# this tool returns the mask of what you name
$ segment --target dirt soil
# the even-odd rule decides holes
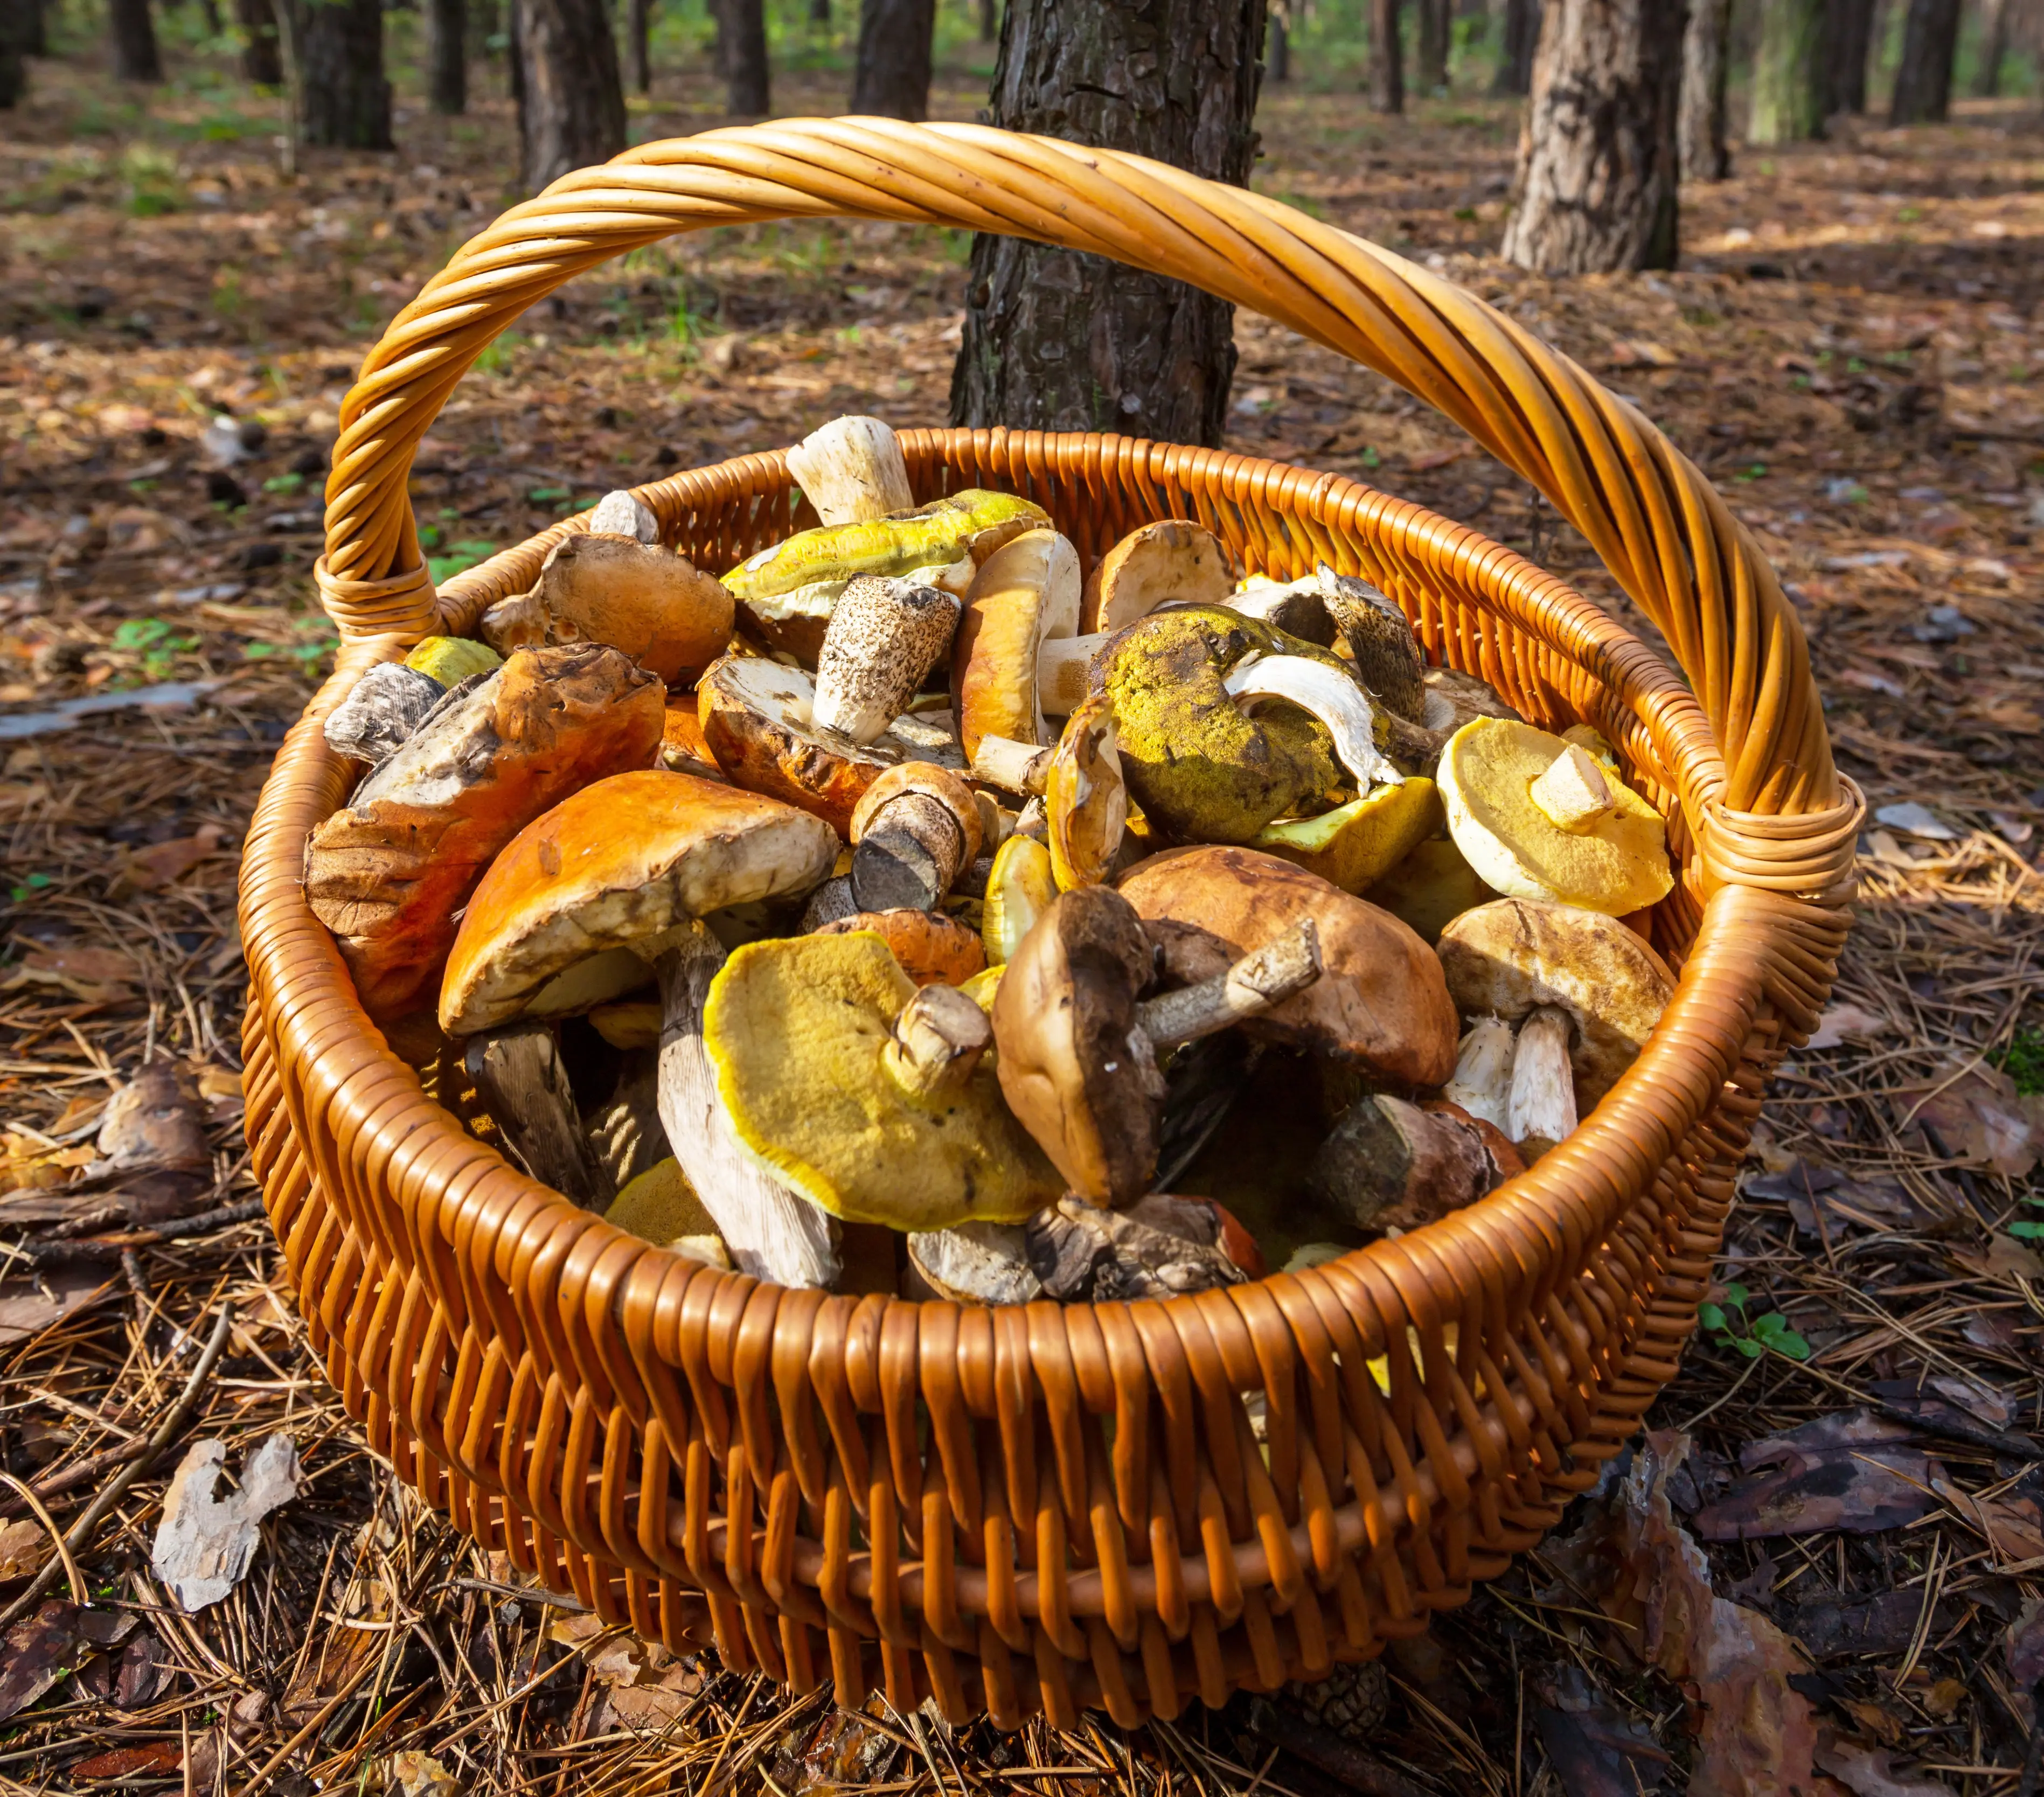
[[[36,63],[30,101],[0,123],[0,1784],[242,1791],[615,1789],[655,1780],[790,1796],[816,1787],[1539,1793],[1786,1789],[1878,1794],[2012,1791],[2044,1668],[2044,1215],[2043,982],[2044,598],[2044,136],[2023,106],[1969,106],[1949,129],[1854,128],[1803,151],[1742,154],[1735,179],[1685,194],[1679,273],[1549,282],[1496,261],[1516,117],[1486,99],[1432,100],[1387,127],[1348,93],[1278,90],[1265,105],[1258,186],[1464,281],[1629,394],[1713,476],[1773,558],[1808,626],[1840,760],[1877,809],[1862,844],[1858,922],[1824,1031],[1781,1072],[1703,1329],[1650,1418],[1656,1435],[1538,1552],[1316,1714],[1242,1702],[1124,1735],[1105,1722],[1009,1737],[878,1712],[855,1725],[717,1668],[647,1652],[521,1585],[427,1515],[367,1448],[306,1350],[239,1140],[236,851],[272,751],[336,647],[310,588],[326,454],[351,373],[383,320],[506,201],[513,128],[501,95],[451,124],[405,102],[396,156],[315,155],[295,185],[275,173],[274,106],[202,71],[144,99],[86,61]],[[839,413],[943,420],[966,242],[931,230],[809,225],[724,231],[637,254],[542,305],[485,357],[421,447],[412,490],[443,573],[513,542],[612,486],[792,440]],[[1629,615],[1581,542],[1525,486],[1387,383],[1244,317],[1231,444],[1358,477],[1478,526]],[[150,1568],[169,1476],[198,1436],[224,1439],[230,1463],[283,1432],[302,1471],[226,1600],[187,1616]],[[141,1180],[104,1172],[108,1099],[156,1067]],[[713,89],[670,76],[632,124],[644,138],[718,123]],[[840,79],[783,77],[788,112],[840,110]],[[939,114],[970,117],[984,87],[955,67],[939,80]],[[228,1310],[231,1330],[184,1420],[179,1398]],[[67,1562],[49,1545],[93,1507]]]

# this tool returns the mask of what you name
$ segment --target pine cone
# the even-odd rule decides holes
[[[1350,1739],[1361,1740],[1382,1723],[1388,1711],[1389,1695],[1389,1678],[1380,1661],[1336,1665],[1324,1679],[1311,1684],[1293,1683],[1288,1692],[1309,1720]]]

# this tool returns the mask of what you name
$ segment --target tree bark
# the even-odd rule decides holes
[[[1544,273],[1575,274],[1671,267],[1676,261],[1678,233],[1678,110],[1686,0],[1550,0],[1535,61],[1531,97],[1520,143],[1516,205],[1502,246],[1507,259]]]
[[[651,0],[629,0],[627,22],[627,33],[630,64],[630,78],[634,90],[643,95],[650,93],[651,78],[650,40]]]
[[[45,13],[46,0],[20,0],[20,54],[25,57],[42,58],[48,56]]]
[[[1981,13],[1981,33],[1978,59],[1973,71],[1970,90],[1974,98],[1992,98],[1998,97],[2004,67],[2010,45],[2013,9],[2011,0],[1983,0]]]
[[[309,144],[371,150],[391,149],[391,94],[383,63],[383,19],[381,0],[308,0],[300,15],[305,139]]]
[[[217,39],[224,33],[224,22],[216,0],[198,0],[208,38]]]
[[[1450,0],[1414,0],[1416,12],[1416,85],[1420,94],[1431,95],[1444,91],[1447,83]]]
[[[1873,35],[1874,13],[1873,0],[1828,0],[1826,25],[1827,52],[1829,82],[1826,107],[1827,115],[1864,113],[1866,105],[1866,71]]]
[[[1959,0],[1910,0],[1890,113],[1890,125],[1897,126],[1919,122],[1942,122],[1948,117],[1960,13]]]
[[[770,68],[763,0],[719,0],[717,7],[722,70],[727,79],[728,109],[735,116],[761,117],[771,110]]]
[[[1367,88],[1370,108],[1381,113],[1399,114],[1404,110],[1404,91],[1400,23],[1401,0],[1371,0]]]
[[[113,41],[116,75],[121,80],[160,83],[164,76],[148,0],[109,0],[109,15]]]
[[[1533,60],[1539,34],[1542,15],[1541,0],[1504,0],[1500,60],[1493,84],[1493,94],[1500,96],[1523,96],[1529,92]]]
[[[1754,67],[1747,140],[1756,144],[1777,144],[1822,138],[1832,83],[1826,43],[1826,0],[1765,0]]]
[[[1274,83],[1289,80],[1289,0],[1270,0],[1265,49],[1266,74]]]
[[[1000,22],[1000,10],[999,0],[979,0],[978,12],[978,33],[981,42],[993,42],[997,38]],[[816,3],[828,5],[828,0],[816,0]]]
[[[963,337],[951,390],[955,424],[1104,432],[1217,447],[1224,434],[1233,368],[1232,309],[1226,302],[1154,273],[1003,237],[980,236],[973,245]],[[1246,185],[1255,155],[1254,114],[1265,0],[1009,0],[990,98],[989,119],[996,125],[1143,154],[1236,186]]]
[[[524,179],[528,190],[536,191],[572,170],[605,161],[626,147],[625,110],[614,41],[602,0],[518,0],[519,52],[521,75],[519,111],[524,155]]]
[[[1690,0],[1691,9],[1684,43],[1679,133],[1681,173],[1686,179],[1715,182],[1727,179],[1731,167],[1726,131],[1726,101],[1728,63],[1727,46],[1731,0]]]
[[[936,0],[863,0],[851,110],[853,113],[920,121],[926,118],[931,77]]]
[[[17,107],[26,90],[25,33],[15,16],[0,9],[0,111]]]
[[[241,61],[244,78],[253,85],[275,88],[284,85],[275,13],[268,0],[236,0],[236,19],[244,39]]]
[[[429,105],[435,113],[451,117],[466,112],[467,29],[466,0],[428,0],[426,12],[428,44],[428,85]]]

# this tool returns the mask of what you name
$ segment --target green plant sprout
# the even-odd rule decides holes
[[[1708,1301],[1699,1306],[1698,1320],[1716,1339],[1750,1360],[1756,1360],[1769,1350],[1796,1362],[1808,1360],[1812,1351],[1808,1341],[1788,1327],[1786,1318],[1777,1311],[1750,1317],[1746,1307],[1751,1293],[1742,1284],[1731,1283],[1724,1288],[1724,1296],[1736,1319],[1719,1304]]]
[[[2013,1081],[2018,1096],[2030,1096],[2044,1093],[2044,1032],[2028,1025],[2018,1027],[2008,1045],[1995,1058],[1995,1064]]]
[[[2023,1218],[2007,1224],[2007,1234],[2020,1239],[2031,1241],[2044,1240],[2044,1220],[2031,1218]],[[2034,1208],[2044,1209],[2044,1198],[2032,1197],[2023,1198],[2020,1204]]]

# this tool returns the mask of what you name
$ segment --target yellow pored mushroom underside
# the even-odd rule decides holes
[[[991,1063],[981,1065],[960,1088],[926,1100],[912,1096],[887,1073],[882,1058],[897,1016],[916,989],[876,934],[856,933],[761,941],[738,949],[717,976],[705,1006],[704,1039],[728,1115],[743,1145],[797,1191],[839,1218],[912,1231],[943,1229],[968,1220],[1019,1221],[1056,1199],[1064,1188],[1055,1169],[1005,1108]]]

